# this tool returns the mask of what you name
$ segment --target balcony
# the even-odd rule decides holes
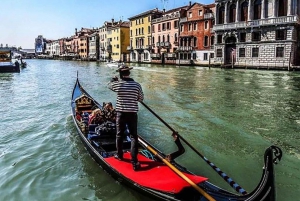
[[[149,50],[152,49],[152,45],[147,45],[146,44],[145,49]]]
[[[180,23],[185,22],[187,21],[187,17],[183,17],[185,18],[180,18]]]
[[[160,58],[160,54],[158,53],[154,54],[156,53],[152,53],[151,56],[151,58]]]
[[[168,15],[155,19],[152,20],[152,23],[156,23],[172,19],[175,19],[180,17],[180,14],[178,13],[174,15]]]
[[[138,45],[140,46],[136,46],[134,49],[136,50],[141,49],[145,49],[145,46],[144,46]]]
[[[179,49],[177,50],[182,51],[191,51],[195,48],[191,46],[181,46],[177,48]]]
[[[164,46],[167,48],[169,48],[171,46],[170,42],[164,42]]]
[[[284,17],[271,18],[255,20],[253,20],[246,22],[239,22],[224,24],[220,24],[214,25],[213,30],[214,31],[224,30],[229,29],[235,29],[249,27],[255,27],[271,25],[277,25],[284,24],[295,23],[300,24],[298,16],[282,16]]]
[[[160,42],[157,42],[156,45],[158,47],[160,47]]]
[[[126,50],[127,49],[129,51],[133,49],[132,46],[127,46]]]
[[[164,47],[165,43],[164,42],[160,42],[160,47]]]
[[[213,13],[205,13],[204,15],[204,19],[210,19],[214,18],[214,17]]]

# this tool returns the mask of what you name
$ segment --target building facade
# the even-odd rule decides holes
[[[90,35],[89,34],[88,41],[88,45],[89,43],[88,48],[89,48],[88,55],[88,60],[95,61],[99,59],[99,34],[97,30],[96,32]]]
[[[178,52],[179,54],[179,62],[186,64],[205,65],[205,66],[209,65],[212,61],[214,57],[214,32],[213,34],[212,29],[214,22],[214,18],[215,4],[204,5],[199,3],[195,3],[187,9],[185,17],[180,19],[180,35]]]
[[[121,20],[118,22],[113,24],[109,30],[108,38],[109,40],[109,46],[108,50],[111,50],[111,60],[116,61],[120,61],[127,62],[128,59],[127,54],[130,52],[126,49],[129,45],[129,39],[130,23],[127,21],[121,21]]]
[[[299,17],[300,9],[299,0],[237,0],[233,1],[225,0],[215,0],[216,10],[216,17],[214,29],[216,39],[215,48],[215,65],[228,65],[245,67],[266,68],[285,68],[291,65],[298,65],[299,63],[299,33]]]
[[[147,11],[129,18],[128,18],[130,22],[130,44],[127,49],[130,51],[130,62],[140,62],[147,63],[151,62],[151,57],[150,57],[152,50],[152,44],[151,39],[152,41],[151,32],[151,20],[161,16],[162,12],[157,9],[153,9],[148,11]]]
[[[185,12],[188,6],[184,6],[186,7],[181,7],[173,9],[167,11],[163,11],[162,16],[152,19],[152,53],[151,55],[152,63],[159,63],[166,64],[164,63],[172,64],[176,63],[177,54],[179,42],[179,23],[180,19]]]

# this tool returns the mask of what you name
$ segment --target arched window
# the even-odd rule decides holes
[[[163,34],[162,41],[163,42],[165,42],[165,36]]]
[[[158,36],[158,42],[161,42],[161,38],[162,37]]]
[[[283,16],[287,16],[287,0],[278,0],[278,8],[277,6],[278,12],[278,17]]]
[[[236,5],[234,4],[233,3],[230,7],[229,14],[229,22],[235,22],[236,20]]]
[[[254,20],[259,19],[261,19],[261,3],[262,5],[261,0],[255,0],[254,3]]]
[[[170,42],[170,37],[171,36],[167,35],[167,42]]]
[[[218,19],[218,24],[224,24],[225,20],[225,10],[224,6],[223,6],[219,8],[219,12],[217,13],[219,14]]]
[[[178,37],[176,32],[174,36],[174,41],[177,42],[178,41]]]
[[[205,36],[204,39],[204,47],[207,47],[208,45],[208,36]]]
[[[211,36],[211,46],[215,45],[214,44],[214,36]]]
[[[195,47],[197,47],[197,38],[195,36],[193,39],[194,44],[192,45]]]
[[[205,21],[205,29],[208,29],[208,21]]]
[[[248,19],[248,2],[244,1],[246,2],[242,3],[241,8],[241,13],[240,11],[241,14],[241,18],[240,16],[241,20],[242,21],[246,21],[247,23]]]

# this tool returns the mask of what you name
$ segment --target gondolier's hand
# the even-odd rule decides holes
[[[114,76],[116,77],[111,78],[111,82],[118,81],[118,77]]]

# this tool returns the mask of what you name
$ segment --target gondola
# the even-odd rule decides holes
[[[139,135],[139,151],[138,158],[141,164],[141,168],[137,171],[134,171],[130,162],[130,137],[124,137],[124,158],[121,162],[113,157],[116,152],[115,137],[115,133],[99,133],[97,129],[100,125],[90,124],[84,117],[88,114],[97,109],[103,110],[103,105],[99,103],[89,95],[81,85],[77,76],[71,99],[71,108],[73,120],[78,134],[86,149],[99,165],[114,178],[122,184],[127,186],[143,194],[156,200],[187,201],[203,201],[207,200],[228,201],[255,201],[259,200],[264,201],[274,201],[276,198],[274,175],[274,165],[282,158],[282,152],[279,147],[271,146],[266,149],[264,156],[264,162],[262,174],[260,182],[253,191],[248,193],[237,184],[229,177],[213,164],[203,157],[211,165],[238,193],[233,193],[219,187],[209,182],[205,176],[197,175],[194,174],[173,160],[167,160],[167,155],[155,148]],[[179,139],[183,139],[178,133]],[[152,113],[154,112],[148,108]]]
[[[26,68],[27,67],[27,63],[25,62],[21,62],[20,67],[22,68]]]

